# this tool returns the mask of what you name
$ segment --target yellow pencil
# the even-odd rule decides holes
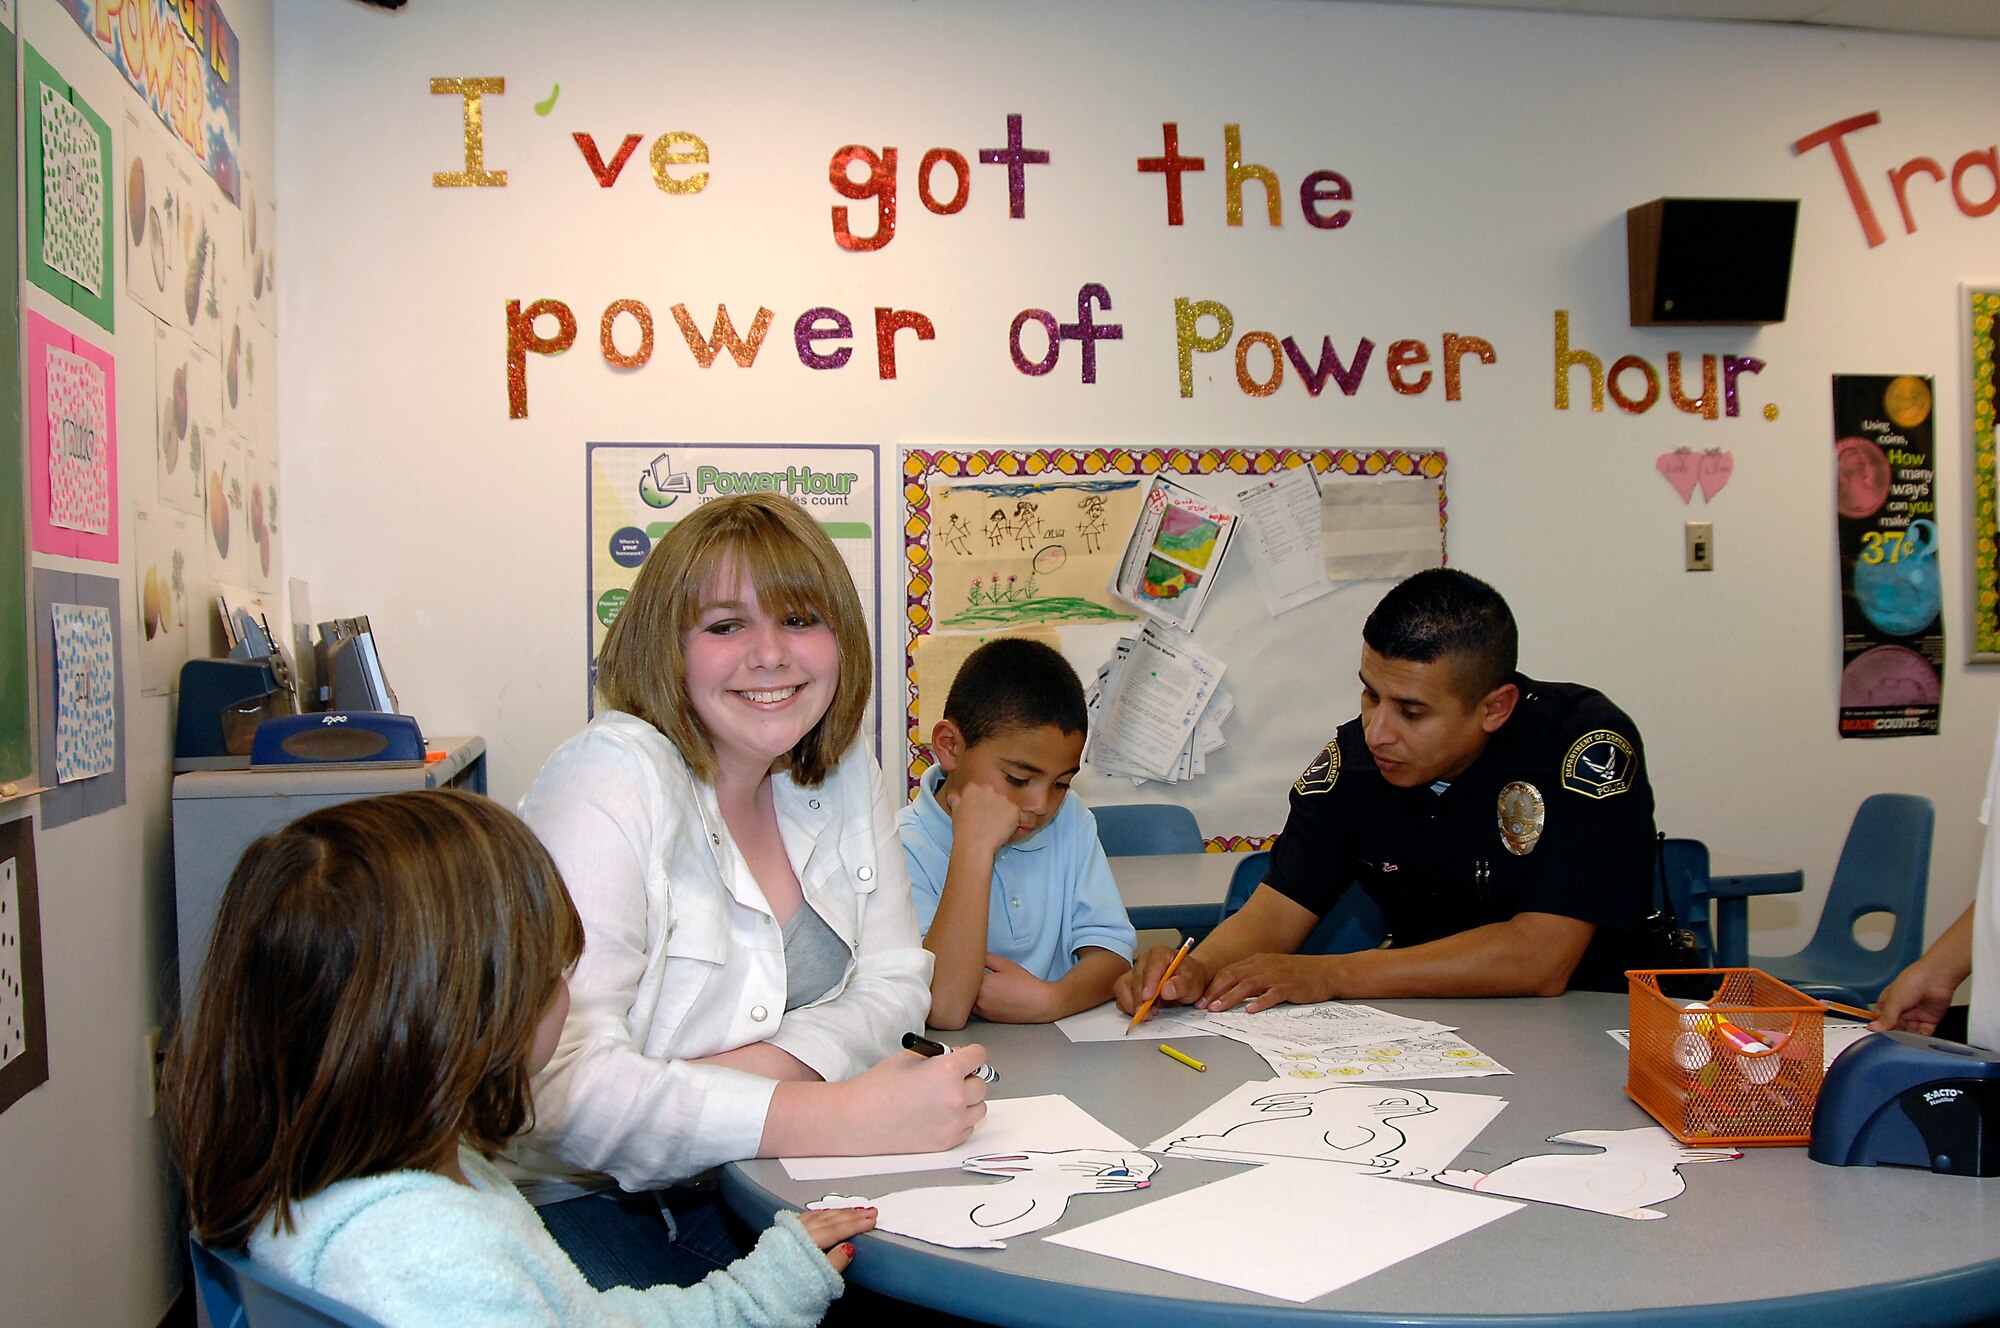
[[[1193,941],[1193,936],[1185,937],[1181,946],[1163,974],[1154,995],[1139,1006],[1124,1033],[1128,1034],[1148,1015],[1159,995],[1191,948]]]
[[[1196,1060],[1168,1044],[1160,1043],[1159,1050],[1163,1053],[1199,1072],[1205,1072],[1206,1068],[1205,1064]]]
[[[1877,1017],[1876,1012],[1822,998],[1821,1003],[1825,1005],[1831,1010],[1850,1017],[1872,1022]]]

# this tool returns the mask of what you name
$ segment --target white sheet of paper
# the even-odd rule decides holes
[[[1086,757],[1102,772],[1162,779],[1175,778],[1201,716],[1218,687],[1226,665],[1177,630],[1151,623],[1134,639],[1121,664],[1116,658],[1101,690],[1101,708],[1094,717]]]
[[[1330,593],[1335,588],[1326,575],[1319,487],[1310,466],[1298,466],[1263,476],[1236,492],[1235,501],[1248,523],[1253,568],[1271,617]]]
[[[1201,1025],[1201,1012],[1155,1007],[1152,1017],[1132,1030],[1128,1038],[1125,1032],[1132,1017],[1119,1010],[1113,1001],[1055,1021],[1055,1025],[1073,1042],[1165,1040],[1192,1037],[1214,1036],[1213,1031]]]
[[[781,1162],[793,1180],[816,1180],[958,1168],[965,1159],[983,1155],[1029,1150],[1046,1151],[1093,1148],[1122,1152],[1134,1151],[1132,1145],[1061,1094],[987,1100],[988,1112],[965,1143],[955,1148],[932,1153],[825,1157],[783,1158]]]
[[[807,1206],[811,1208],[874,1207],[878,1212],[875,1229],[953,1248],[1005,1249],[1007,1239],[1036,1232],[1061,1220],[1075,1196],[1129,1193],[1146,1188],[1160,1163],[1139,1150],[1116,1152],[1093,1149],[1073,1149],[1050,1153],[1016,1152],[970,1159],[963,1169],[977,1174],[1003,1177],[1005,1185],[942,1185],[895,1191],[879,1196],[829,1195]]]
[[[1872,1033],[1866,1024],[1830,1019],[1825,1022],[1823,1029],[1823,1061],[1825,1066],[1830,1067],[1834,1059],[1855,1042]]]
[[[1504,1098],[1376,1084],[1344,1084],[1316,1087],[1291,1079],[1241,1084],[1180,1127],[1147,1146],[1147,1151],[1249,1164],[1291,1159],[1332,1162],[1394,1177],[1422,1177],[1444,1170],[1506,1106]]]
[[[1310,1301],[1518,1210],[1521,1204],[1476,1196],[1439,1187],[1371,1178],[1348,1167],[1324,1163],[1286,1162],[1251,1169],[1218,1182],[1147,1203],[1070,1231],[1045,1237],[1043,1241],[1298,1303]],[[1282,1215],[1282,1220],[1215,1221],[1217,1213]]]

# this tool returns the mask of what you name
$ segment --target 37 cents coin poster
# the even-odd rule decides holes
[[[1939,571],[1933,385],[1929,376],[1839,375],[1833,378],[1834,455],[1843,623],[1839,732],[1844,739],[1936,734],[1939,729],[1945,639]]]

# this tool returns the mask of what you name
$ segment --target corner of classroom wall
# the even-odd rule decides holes
[[[49,1078],[0,1114],[0,1194],[6,1195],[6,1217],[0,1220],[0,1279],[8,1321],[70,1328],[159,1322],[180,1287],[186,1258],[177,1236],[180,1207],[157,1120],[147,1116],[146,1033],[167,1023],[172,986],[174,926],[170,799],[175,697],[140,695],[134,510],[153,501],[153,317],[126,292],[122,262],[118,267],[112,335],[24,281],[22,309],[50,318],[110,352],[116,360],[116,411],[124,444],[119,459],[120,561],[115,565],[35,554],[35,567],[118,578],[126,795],[123,806],[41,832],[36,837]],[[116,161],[127,108],[150,117],[122,76],[56,0],[18,0],[16,36],[33,46],[110,124]],[[242,84],[241,151],[250,170],[272,179],[272,10],[270,0],[221,0],[239,41]],[[117,202],[113,224],[123,224],[124,206]]]

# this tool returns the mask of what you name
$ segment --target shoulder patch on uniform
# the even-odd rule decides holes
[[[1596,799],[1611,797],[1629,791],[1637,772],[1637,757],[1633,744],[1623,735],[1610,729],[1597,729],[1584,734],[1571,745],[1563,759],[1561,767],[1561,781],[1564,789]]]
[[[1341,759],[1337,739],[1327,744],[1295,782],[1294,788],[1297,793],[1304,795],[1323,793],[1333,789],[1340,771]]]

